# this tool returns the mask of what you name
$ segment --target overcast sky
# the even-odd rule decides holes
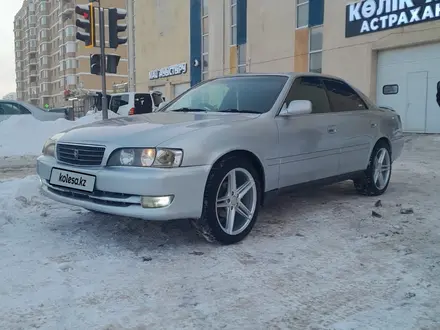
[[[13,23],[14,17],[22,5],[22,0],[11,0],[13,1],[0,0],[2,3],[2,9],[4,13],[3,17],[0,21],[0,31],[3,41],[3,46],[0,47],[0,99],[9,92],[15,92],[16,88],[15,79],[15,66],[14,43]]]

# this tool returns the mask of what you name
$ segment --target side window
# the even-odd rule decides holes
[[[119,106],[124,106],[129,104],[129,94],[123,94],[120,99]]]
[[[0,104],[0,115],[4,115],[5,113],[4,109],[3,108],[3,104]]]
[[[23,106],[21,105],[17,105],[17,106],[19,109],[21,113],[21,114],[26,115],[32,114],[31,113],[31,112]]]
[[[334,112],[341,112],[362,110],[366,110],[367,108],[366,104],[354,90],[347,84],[341,81],[336,80],[332,79],[323,79],[327,92],[330,103]]]
[[[329,103],[321,78],[317,77],[300,77],[295,80],[286,98],[285,107],[289,105],[291,101],[298,100],[307,100],[311,101],[312,105],[312,114],[325,113],[331,112]]]
[[[161,98],[160,94],[154,93],[152,93],[152,97],[153,97],[154,104],[156,107],[159,106],[160,103],[162,103],[162,96]]]
[[[21,113],[20,109],[13,104],[9,103],[3,103],[2,106],[5,115],[20,115]]]
[[[111,97],[110,106],[110,110],[116,113],[118,112],[121,99],[121,96],[113,96]]]

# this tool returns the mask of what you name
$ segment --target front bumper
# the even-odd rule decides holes
[[[37,159],[37,172],[41,180],[41,190],[43,194],[52,199],[60,202],[81,207],[90,210],[106,213],[149,220],[169,220],[190,218],[195,219],[201,217],[205,185],[210,170],[210,166],[183,167],[170,169],[118,167],[77,167],[59,163],[53,157],[41,156]],[[69,171],[79,172],[85,174],[96,176],[94,191],[90,193],[49,184],[51,173],[53,168]],[[169,196],[174,195],[172,203],[164,208],[142,208],[141,203],[141,196]]]

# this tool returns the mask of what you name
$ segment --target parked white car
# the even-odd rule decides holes
[[[112,94],[110,100],[109,105],[109,109],[114,112],[122,116],[127,116],[132,115],[149,113],[153,112],[159,108],[160,104],[164,102],[165,100],[161,92],[155,91],[144,93],[136,93],[132,92]]]
[[[61,118],[65,118],[65,112],[51,112],[38,107],[28,103],[20,101],[0,100],[0,121],[6,120],[12,116],[22,115],[32,116],[38,120],[43,121],[53,121]]]

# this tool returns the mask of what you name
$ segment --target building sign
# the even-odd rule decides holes
[[[149,72],[149,79],[152,80],[168,77],[178,75],[185,74],[187,71],[187,63],[182,63],[178,64],[172,65],[171,66],[155,70]]]
[[[345,34],[346,38],[352,37],[365,34],[382,31],[429,21],[440,20],[440,0],[364,0],[359,2],[346,5],[346,21]]]

